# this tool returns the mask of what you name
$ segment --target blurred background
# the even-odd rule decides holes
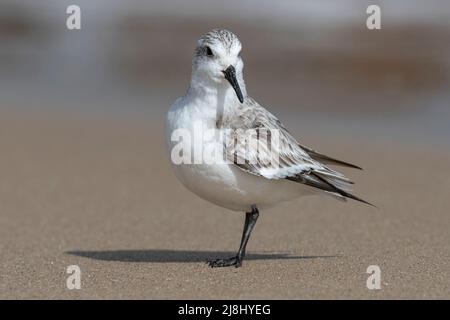
[[[450,0],[304,0],[300,1],[114,0],[0,0],[0,298],[403,298],[448,298],[450,285],[450,219],[448,213],[450,206]],[[321,198],[304,199],[263,212],[249,245],[250,258],[241,270],[209,270],[199,261],[232,254],[240,240],[242,217],[192,196],[173,176],[165,149],[164,126],[166,109],[189,87],[192,54],[199,36],[213,28],[227,28],[238,35],[243,45],[244,70],[248,93],[277,116],[302,143],[328,155],[363,166],[365,171],[341,170],[357,182],[355,194],[379,206],[377,210],[352,202],[344,204]],[[376,293],[366,289],[366,267],[376,263],[383,271],[383,289]],[[83,290],[66,290],[66,265],[79,264],[83,273]],[[81,30],[66,30],[66,8],[73,3],[81,7]],[[366,8],[373,3],[381,6],[381,30],[366,29]]]
[[[154,120],[162,121],[164,112],[175,98],[183,94],[189,82],[192,51],[200,35],[214,27],[225,27],[238,34],[244,46],[245,74],[249,93],[265,106],[293,125],[303,117],[302,126],[333,126],[333,130],[362,130],[383,138],[403,138],[409,142],[448,143],[449,125],[450,3],[445,0],[422,1],[418,0],[372,1],[329,1],[280,1],[274,6],[271,1],[175,1],[133,0],[125,2],[105,0],[76,2],[82,9],[82,31],[68,31],[65,26],[65,8],[74,1],[51,1],[1,0],[0,5],[0,108],[46,112],[51,109],[61,112],[142,112]],[[366,9],[369,4],[379,4],[382,11],[382,29],[374,32],[366,28]]]

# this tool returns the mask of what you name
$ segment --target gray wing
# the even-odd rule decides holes
[[[344,198],[351,198],[359,201],[366,202],[348,193],[353,182],[342,174],[326,166],[325,163],[331,163],[356,167],[347,163],[326,156],[300,145],[277,118],[251,98],[247,97],[239,109],[223,119],[222,127],[229,128],[226,141],[230,141],[234,143],[227,143],[225,147],[227,159],[246,172],[269,179],[286,179],[311,186]]]

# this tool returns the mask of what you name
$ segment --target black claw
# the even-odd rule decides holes
[[[223,259],[218,259],[207,261],[207,263],[211,268],[220,267],[226,267],[233,266],[237,268],[242,266],[242,260],[238,257],[231,257],[233,258]]]

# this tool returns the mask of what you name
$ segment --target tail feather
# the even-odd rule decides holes
[[[306,151],[311,158],[315,160],[324,164],[328,164],[346,167],[362,170],[364,169],[359,166],[355,165],[348,162],[336,159],[323,154],[319,153],[314,150],[302,145],[299,146]]]
[[[331,192],[334,192],[344,197],[358,201],[364,203],[373,207],[377,207],[371,203],[352,194],[344,190],[339,188],[319,175],[313,172],[310,174],[312,175],[327,185],[334,190]]]
[[[341,188],[329,181],[316,172],[312,171],[304,174],[299,174],[295,176],[285,178],[295,182],[302,183],[309,186],[317,188],[324,191],[328,194],[333,196],[336,198],[347,198],[355,200],[366,204],[371,206],[376,207],[376,206],[356,196]]]

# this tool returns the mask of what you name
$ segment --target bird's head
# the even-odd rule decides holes
[[[244,101],[245,93],[245,85],[243,79],[243,62],[240,55],[241,49],[241,44],[237,36],[228,30],[220,29],[215,29],[205,34],[198,40],[193,59],[193,74],[204,81],[215,84],[217,86],[231,86],[234,90],[238,99],[241,103]]]

